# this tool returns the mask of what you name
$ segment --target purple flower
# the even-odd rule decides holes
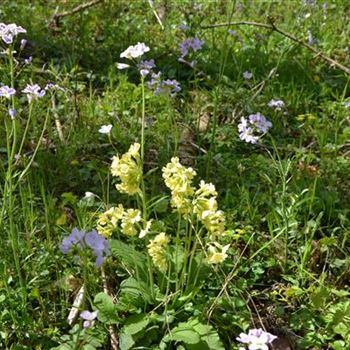
[[[235,30],[229,29],[228,32],[231,36],[237,36],[237,32]]]
[[[186,24],[180,24],[178,27],[180,30],[185,31],[189,30],[191,28]]]
[[[97,311],[91,312],[87,310],[86,310],[82,312],[81,311],[80,317],[84,320],[83,325],[84,328],[88,328],[92,327],[96,318],[98,313]]]
[[[152,73],[151,79],[148,83],[148,87],[153,90],[154,94],[157,95],[168,95],[168,94],[172,97],[174,97],[180,90],[181,92],[181,87],[179,83],[175,79],[171,80],[169,79],[165,80],[161,80],[161,72],[156,73],[158,74]]]
[[[83,240],[84,238],[85,232],[84,230],[80,231],[76,228],[75,229],[74,227],[69,236],[65,237],[62,242],[60,246],[60,248],[63,254],[67,254],[70,249],[74,246],[79,246],[77,247],[82,248],[84,244]]]
[[[8,112],[11,119],[12,120],[14,120],[17,112],[16,109],[12,108],[9,108]]]
[[[20,49],[23,50],[25,46],[26,46],[28,41],[26,39],[22,39],[21,42],[21,44]]]
[[[257,128],[259,132],[264,133],[265,133],[269,130],[268,129],[272,127],[272,123],[268,120],[262,115],[260,113],[256,113],[249,116],[249,120],[250,124],[253,124]]]
[[[156,66],[154,60],[155,59],[150,59],[152,60],[142,60],[137,66],[140,71],[140,74],[144,77],[148,75]]]
[[[10,44],[13,42],[13,38],[20,33],[26,33],[26,30],[20,26],[17,26],[17,25],[13,23],[8,25],[3,23],[0,23],[0,34],[2,39],[6,44]]]
[[[183,58],[188,55],[190,49],[192,49],[193,52],[196,52],[203,48],[202,47],[204,43],[204,41],[199,40],[199,39],[195,37],[193,38],[189,38],[180,43],[179,47],[180,49],[182,59]]]
[[[310,46],[315,45],[317,45],[319,42],[319,40],[313,37],[313,35],[311,31],[309,30],[307,31],[308,35],[308,43]]]
[[[256,134],[264,134],[272,127],[272,123],[259,113],[249,115],[248,119],[242,117],[238,125],[239,137],[240,139],[249,143],[255,144],[258,140],[260,136]]]
[[[86,233],[85,230],[80,231],[76,228],[74,228],[68,237],[64,238],[60,246],[60,248],[63,254],[67,254],[74,246],[80,249],[88,248],[92,251],[96,258],[95,262],[97,267],[101,266],[105,257],[110,255],[110,251],[109,244],[105,237],[99,234],[94,230]]]
[[[277,337],[269,333],[264,331],[260,328],[261,329],[253,329],[249,330],[248,334],[242,333],[236,339],[240,342],[248,345],[248,349],[251,350],[267,350],[269,349],[268,344],[271,344]]]
[[[31,64],[33,59],[33,57],[31,56],[27,57],[29,58],[24,59],[24,63],[27,65]]]
[[[280,111],[285,107],[285,103],[281,100],[276,100],[272,99],[268,104],[268,106],[275,109],[275,111]]]
[[[258,139],[258,138],[255,134],[254,136],[254,132],[253,128],[249,127],[247,128],[243,128],[239,136],[242,141],[246,141],[248,143],[256,144]]]
[[[27,97],[30,104],[33,98],[40,98],[44,96],[46,92],[45,89],[41,89],[39,85],[37,84],[32,85],[28,84],[24,90],[21,91],[26,94],[27,94]]]
[[[252,73],[248,71],[244,71],[243,73],[243,77],[248,80],[252,79],[253,75]]]
[[[44,88],[44,90],[59,90],[64,91],[64,89],[58,85],[56,84],[51,83],[47,83]]]
[[[0,87],[0,97],[5,97],[9,99],[10,97],[11,99],[11,96],[15,95],[16,91],[14,88],[10,88],[9,86],[5,85]]]

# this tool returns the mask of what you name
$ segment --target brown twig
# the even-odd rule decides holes
[[[119,350],[119,344],[117,336],[114,328],[113,325],[109,325],[108,329],[109,331],[111,343],[111,348],[114,350]],[[108,295],[110,295],[106,275],[103,267],[101,268],[101,272],[103,287],[104,293],[106,293]]]
[[[54,95],[52,95],[51,99],[53,115],[54,117],[56,127],[60,141],[64,143],[65,142],[64,138],[62,125],[60,121],[59,116],[57,112],[56,105],[56,101]]]
[[[205,26],[200,27],[203,29],[216,28],[220,27],[235,26],[244,25],[260,27],[264,28],[269,29],[278,33],[285,37],[306,48],[316,54],[316,57],[320,57],[332,67],[336,67],[344,72],[350,76],[350,68],[345,66],[331,58],[325,54],[321,51],[308,44],[297,38],[291,34],[284,31],[279,28],[271,21],[271,24],[265,23],[254,22],[248,21],[237,21],[239,22],[222,23]]]
[[[59,27],[59,22],[60,18],[66,17],[85,10],[89,8],[102,2],[104,1],[102,0],[92,0],[92,1],[82,4],[76,7],[69,11],[65,11],[60,13],[55,12],[49,24],[50,29],[51,28],[55,28]]]

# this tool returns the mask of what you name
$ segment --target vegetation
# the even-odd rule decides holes
[[[349,28],[350,5],[343,0],[267,1],[144,0],[126,1],[3,1],[0,13],[0,111],[2,119],[0,130],[0,235],[0,348],[5,349],[55,349],[59,350],[130,349],[190,350],[287,349],[350,349],[349,254],[350,87]]]

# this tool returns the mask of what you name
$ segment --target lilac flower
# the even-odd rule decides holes
[[[317,45],[319,42],[319,40],[313,37],[313,35],[311,31],[309,30],[307,31],[308,35],[308,43],[310,46],[315,45]]]
[[[156,66],[154,60],[155,59],[150,59],[152,60],[142,60],[137,66],[140,71],[140,74],[144,77],[148,75]]]
[[[268,104],[268,106],[275,109],[275,111],[280,111],[285,107],[285,103],[281,100],[276,100],[272,99]]]
[[[11,96],[15,95],[16,91],[14,88],[10,88],[9,86],[5,85],[0,87],[0,97],[5,97],[9,99],[10,97],[11,99]]]
[[[268,344],[271,344],[277,337],[269,333],[264,331],[260,328],[261,329],[253,329],[249,330],[248,334],[242,333],[236,339],[240,342],[248,345],[248,349],[251,350],[267,350],[269,349]]]
[[[13,23],[8,25],[3,23],[0,23],[0,34],[2,39],[6,44],[10,44],[13,42],[13,38],[20,33],[26,33],[26,30],[20,26],[17,26],[17,25]]]
[[[69,236],[63,239],[60,248],[63,254],[67,254],[71,249],[71,248],[75,246],[80,249],[88,248],[91,249],[96,258],[95,262],[97,267],[101,266],[105,257],[110,255],[110,251],[109,244],[105,237],[99,234],[94,230],[86,233],[85,230],[80,231],[76,228],[74,228]]]
[[[189,30],[191,28],[186,24],[180,24],[178,27],[180,30],[185,31]]]
[[[167,79],[162,82],[162,89],[165,93],[165,91],[169,92],[171,97],[174,97],[176,94],[177,93],[181,91],[181,88],[179,82],[177,82],[174,78],[173,80]]]
[[[190,62],[186,60],[182,57],[181,57],[177,60],[180,62],[188,64],[191,68],[195,68],[193,67],[197,64],[197,60],[194,60]]]
[[[235,30],[229,29],[228,32],[231,36],[237,36],[237,32]]]
[[[258,139],[258,138],[255,134],[254,136],[254,132],[253,128],[249,127],[247,128],[243,128],[239,136],[242,141],[246,141],[248,143],[256,144]]]
[[[8,112],[11,119],[12,120],[14,120],[17,113],[16,109],[12,108],[9,108]]]
[[[242,123],[238,124],[238,131],[241,132],[245,130],[248,126],[248,120],[246,118],[242,117],[241,118],[241,122]]]
[[[41,89],[39,85],[37,84],[32,85],[28,84],[24,90],[21,91],[26,94],[27,94],[27,97],[30,104],[33,98],[40,98],[44,96],[46,92],[45,89]]]
[[[260,113],[256,113],[249,116],[249,120],[250,124],[253,124],[257,128],[259,132],[264,133],[265,133],[269,130],[268,129],[272,127],[272,123],[268,120],[262,115]]]
[[[137,58],[141,56],[145,53],[151,50],[149,49],[151,48],[147,47],[144,43],[140,43],[139,41],[139,43],[133,46],[129,46],[125,51],[120,54],[121,59],[122,58],[126,58],[130,59]]]
[[[240,139],[249,143],[255,144],[258,140],[260,136],[256,134],[264,134],[272,127],[272,123],[259,113],[249,115],[248,119],[242,117],[238,125],[239,137]]]
[[[26,39],[22,39],[20,43],[21,43],[20,49],[23,50],[26,45],[27,45],[28,41]]]
[[[98,313],[97,311],[91,312],[87,310],[86,310],[82,312],[81,311],[80,317],[84,320],[83,325],[84,328],[88,328],[92,327],[96,318]]]
[[[252,73],[248,71],[244,71],[243,73],[243,77],[248,80],[252,79],[253,75]]]
[[[179,83],[175,79],[171,80],[169,79],[165,80],[161,80],[161,72],[156,73],[158,74],[152,73],[151,79],[147,84],[150,89],[152,89],[155,95],[168,95],[168,94],[172,97],[174,97],[180,90],[181,92],[181,87]]]
[[[57,90],[66,91],[63,88],[56,84],[49,82],[51,83],[47,83],[44,88],[45,91],[52,90]]]
[[[102,265],[104,257],[110,255],[110,251],[109,244],[105,237],[104,237],[96,232],[98,231],[93,230],[93,231],[87,233],[85,237],[85,241],[87,246],[92,249],[94,254],[96,258],[96,266],[99,267]]]
[[[30,56],[26,59],[24,59],[24,63],[27,65],[31,64],[33,59],[33,58],[34,57]]]
[[[192,49],[193,52],[196,52],[203,48],[202,47],[204,43],[205,42],[198,39],[199,38],[193,37],[195,38],[190,38],[186,39],[182,42],[179,44],[181,54],[181,58],[183,58],[188,55],[190,49]]]
[[[76,246],[80,248],[82,248],[84,244],[83,240],[85,235],[85,231],[84,230],[80,231],[76,228],[75,229],[74,227],[69,236],[64,238],[60,246],[60,248],[63,254],[67,254],[70,249],[74,246]]]

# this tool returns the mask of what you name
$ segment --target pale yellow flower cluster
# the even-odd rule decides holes
[[[214,185],[210,183],[208,184],[201,180],[199,188],[195,193],[193,204],[193,211],[197,216],[199,220],[203,223],[212,238],[219,236],[223,234],[225,230],[225,220],[224,211],[218,210],[218,206],[216,198],[217,194]]]
[[[228,257],[227,253],[227,249],[228,251],[230,245],[221,246],[220,244],[216,243],[212,243],[211,245],[210,243],[208,250],[208,254],[207,259],[208,263],[212,264],[216,264],[221,263]]]
[[[163,175],[164,180],[166,185],[171,191],[171,204],[180,214],[187,215],[191,214],[192,210],[192,202],[191,197],[194,192],[194,188],[190,185],[192,184],[192,180],[197,173],[191,168],[187,168],[181,165],[178,157],[173,157],[170,162],[162,169]]]
[[[135,224],[141,221],[141,214],[140,210],[136,209],[127,209],[126,212],[125,210],[121,219],[121,229],[122,233],[128,236],[133,236],[137,235],[138,232],[135,226]]]
[[[141,214],[140,210],[136,209],[126,209],[125,211],[123,207],[120,203],[118,207],[113,207],[103,213],[99,215],[97,229],[100,234],[106,237],[110,237],[112,234],[118,227],[120,221],[120,229],[122,233],[128,236],[136,236],[138,233],[138,224],[142,221]],[[145,228],[140,231],[140,237],[144,237],[149,231],[151,226],[151,220],[144,223]]]
[[[150,242],[147,246],[149,255],[150,255],[155,266],[157,266],[161,271],[165,272],[167,269],[168,264],[166,258],[166,248],[170,240],[163,231],[157,235],[153,240],[150,240]]]
[[[131,145],[127,153],[123,154],[120,159],[118,156],[114,156],[112,162],[111,167],[111,171],[112,175],[120,178],[121,183],[116,185],[116,187],[120,192],[125,193],[132,195],[140,192],[140,182],[142,173],[139,150],[140,150],[140,143],[135,143]]]
[[[192,168],[187,168],[181,165],[178,158],[174,157],[162,170],[166,186],[171,190],[171,204],[178,212],[188,218],[191,214],[195,214],[197,218],[204,226],[207,230],[209,234],[208,262],[214,264],[219,263],[225,260],[227,256],[227,252],[229,245],[222,247],[216,240],[222,237],[225,231],[225,216],[223,211],[218,210],[217,193],[214,185],[210,183],[206,183],[202,180],[199,185],[199,189],[195,190],[192,185],[192,181],[196,173]]]
[[[99,215],[97,229],[98,233],[102,235],[107,238],[111,236],[113,231],[117,228],[119,220],[122,218],[124,211],[124,207],[120,204],[119,203],[118,207],[113,207],[109,209],[105,212]]]

